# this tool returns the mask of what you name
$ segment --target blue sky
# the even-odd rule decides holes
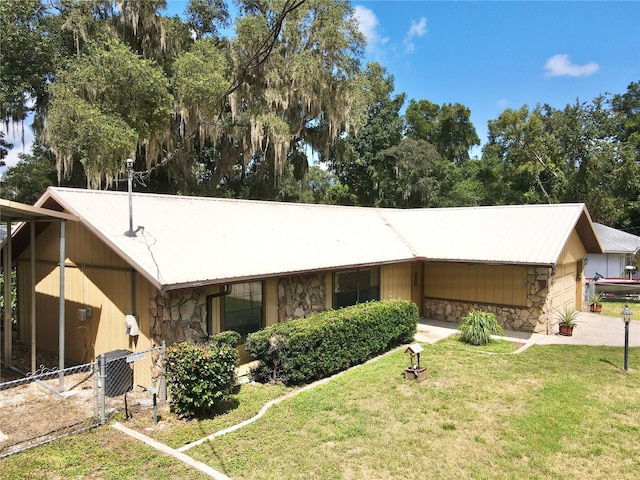
[[[405,92],[408,99],[425,99],[437,104],[460,103],[471,109],[471,119],[483,144],[487,139],[487,121],[497,118],[504,109],[547,103],[558,109],[576,101],[587,102],[604,93],[624,93],[629,83],[640,80],[640,2],[592,1],[547,2],[541,1],[381,1],[364,0],[352,3],[360,20],[361,29],[368,39],[366,59],[381,63],[395,79],[396,92]]]
[[[396,93],[404,92],[408,99],[425,99],[437,104],[460,103],[470,108],[472,121],[482,142],[487,141],[487,121],[497,118],[504,109],[547,103],[558,109],[576,101],[587,102],[604,93],[625,93],[628,83],[640,81],[640,1],[483,1],[363,0],[352,2],[362,30],[368,41],[364,61],[376,61],[382,64],[395,79]],[[21,149],[19,126],[12,140],[16,145],[6,163],[14,164]],[[186,0],[168,0],[170,14],[180,14],[186,5]],[[27,150],[32,136],[25,125]],[[471,155],[480,155],[477,148]]]

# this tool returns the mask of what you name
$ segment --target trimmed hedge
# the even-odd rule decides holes
[[[184,342],[173,345],[167,349],[166,364],[166,380],[171,394],[173,410],[181,417],[190,417],[210,415],[218,404],[224,401],[237,382],[236,367],[238,363],[238,350],[223,341],[230,338],[228,335],[202,345],[196,345],[188,342]]]
[[[389,300],[361,304],[337,310],[329,310],[310,316],[272,325],[248,336],[245,345],[246,352],[260,362],[253,372],[256,381],[281,382],[287,385],[298,385],[326,377],[355,365],[362,363],[394,346],[412,341],[417,329],[418,309],[414,303],[406,300]]]

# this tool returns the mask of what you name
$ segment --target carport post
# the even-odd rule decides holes
[[[12,259],[12,254],[11,250],[12,244],[12,239],[11,222],[7,220],[6,227],[6,243],[4,251],[5,256],[4,259],[4,320],[4,368],[11,368],[12,346]]]
[[[60,392],[64,391],[64,373],[65,335],[65,224],[66,226],[65,220],[60,220],[60,266],[60,282],[59,305],[59,347],[58,351],[59,359],[59,390]]]
[[[31,292],[31,371],[34,375],[36,371],[36,308],[35,285],[35,222],[31,221],[30,224],[30,235],[31,257],[30,267],[31,273],[31,280],[30,284]]]

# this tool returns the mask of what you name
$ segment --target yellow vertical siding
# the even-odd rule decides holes
[[[333,273],[325,273],[324,277],[325,281],[325,309],[333,309],[333,288],[334,290],[333,281]]]
[[[404,299],[411,300],[412,296],[412,286],[411,263],[404,263],[400,264],[383,265],[380,270],[380,299],[400,298]]]
[[[268,326],[278,322],[278,283],[277,279],[269,279],[264,281],[263,291],[264,315],[265,326]]]
[[[526,266],[470,264],[437,262],[427,262],[424,283],[425,297],[458,300],[519,306],[526,306],[527,293],[526,288]]]
[[[582,260],[586,255],[586,250],[579,236],[575,230],[571,234],[568,240],[563,249],[557,264],[573,263]]]
[[[118,349],[137,351],[150,348],[148,302],[152,286],[138,274],[135,278],[135,307],[131,303],[132,271],[126,263],[83,226],[75,222],[68,222],[66,226],[65,245],[66,260],[65,265],[65,357],[75,362],[91,361],[99,354]],[[59,256],[59,224],[53,222],[36,239],[36,312],[37,326],[36,337],[38,347],[54,353],[58,352],[60,273],[58,266]],[[30,251],[26,250],[18,261],[19,282],[20,340],[30,344]],[[123,318],[135,308],[141,333],[137,338],[127,335]],[[90,308],[94,314],[82,322],[78,317],[79,308]]]

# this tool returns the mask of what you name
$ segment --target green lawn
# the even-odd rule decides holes
[[[555,345],[533,347],[517,355],[502,352],[492,354],[449,340],[426,346],[420,360],[428,367],[430,378],[421,384],[403,379],[408,357],[399,350],[273,406],[262,419],[240,430],[185,452],[235,479],[351,479],[568,478],[640,478],[640,348],[630,349],[630,372],[621,370],[623,353],[621,348]],[[112,429],[104,428],[6,459],[0,466],[3,472],[20,472],[23,478],[124,478],[129,471],[135,478],[155,478],[160,470],[170,478],[199,478],[195,473],[158,454],[150,455],[145,447],[137,447],[113,460],[110,446],[101,444],[101,435],[107,432],[105,441],[111,441]],[[285,391],[279,387],[243,386],[236,407],[214,419],[197,422],[169,421],[153,435],[176,447],[255,413],[257,404]],[[62,453],[70,449],[82,467],[72,468]],[[107,459],[113,470],[103,468],[89,475]],[[263,396],[255,405],[248,398]]]
[[[615,317],[622,320],[621,313],[626,305],[628,305],[630,310],[633,312],[632,320],[636,320],[640,319],[640,303],[619,302],[615,302],[604,301],[602,304],[602,310],[601,315]]]

